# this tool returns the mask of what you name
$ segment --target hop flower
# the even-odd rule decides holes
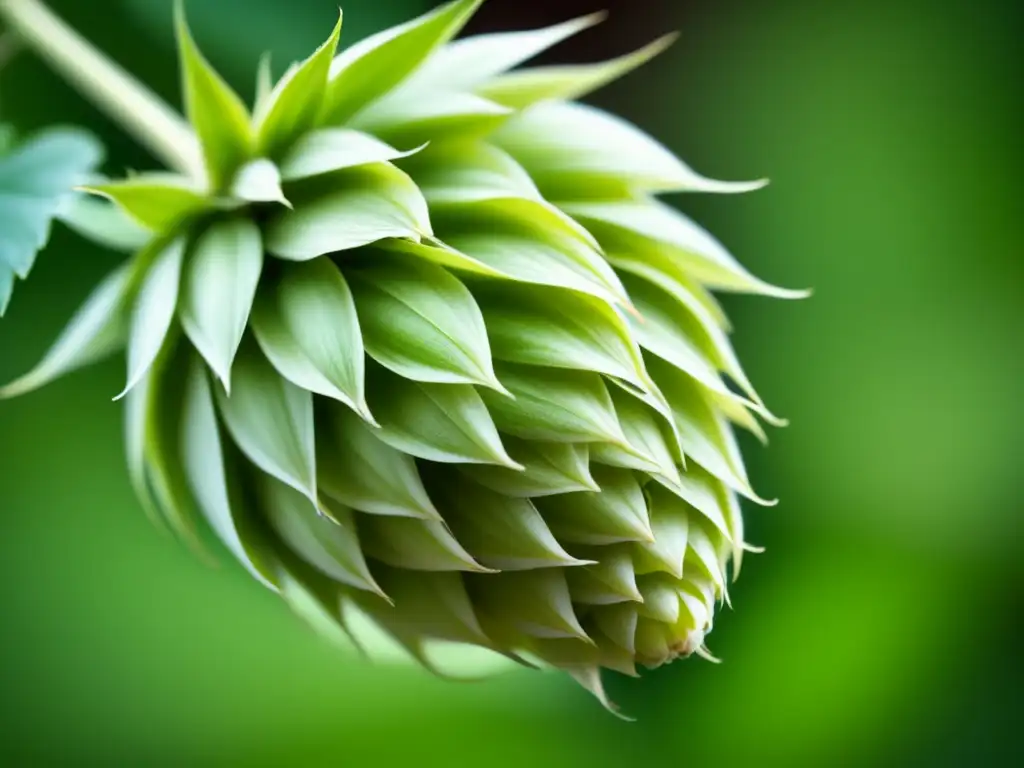
[[[356,634],[354,616],[366,617],[428,666],[438,643],[466,644],[563,668],[601,697],[600,668],[630,673],[700,651],[745,546],[739,496],[762,502],[751,488],[733,435],[734,424],[762,435],[757,416],[776,422],[753,389],[730,346],[725,318],[709,289],[793,297],[751,276],[711,236],[654,195],[671,191],[742,192],[762,185],[704,179],[633,125],[574,100],[639,66],[666,46],[667,38],[624,58],[593,65],[516,68],[547,48],[600,20],[592,15],[546,29],[454,39],[481,0],[457,0],[417,20],[371,37],[336,55],[342,21],[317,51],[273,84],[264,62],[251,112],[201,55],[179,14],[178,31],[188,130],[169,146],[185,173],[144,173],[89,188],[111,202],[80,200],[78,228],[138,249],[90,298],[37,369],[5,389],[6,396],[24,392],[126,346],[127,453],[132,482],[149,513],[198,547],[210,531],[261,583],[295,606]],[[133,222],[115,229],[104,223],[119,210]]]

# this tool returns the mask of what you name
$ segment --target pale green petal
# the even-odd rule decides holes
[[[193,247],[185,266],[179,314],[182,324],[191,341],[223,384],[229,389],[231,366],[247,325],[263,263],[263,253],[259,230],[251,221],[238,219],[216,223],[206,230]]]
[[[546,442],[503,436],[503,442],[511,458],[525,469],[519,470],[494,466],[463,466],[459,469],[478,483],[499,493],[515,498],[540,497],[582,491],[595,491],[600,490],[590,473],[588,457],[589,453],[587,444]]]
[[[404,80],[436,49],[453,38],[474,13],[482,0],[455,0],[419,18],[368,37],[344,51],[335,58],[330,69],[330,78],[320,120],[321,124],[340,125],[371,103],[385,94]]]
[[[643,492],[635,476],[631,471],[602,465],[593,465],[592,473],[601,490],[597,492],[580,492],[538,499],[534,501],[559,541],[590,545],[604,545],[625,542],[652,541],[653,537]]]
[[[359,530],[364,549],[369,556],[386,564],[414,571],[447,572],[490,572],[466,551],[442,522],[390,516],[364,515],[359,520]],[[388,582],[381,585],[387,591],[392,588]]]
[[[342,128],[328,128],[310,132],[301,137],[287,153],[281,163],[281,170],[284,180],[293,181],[349,168],[397,160],[415,154],[419,148],[406,152],[401,152],[373,137],[358,131]]]

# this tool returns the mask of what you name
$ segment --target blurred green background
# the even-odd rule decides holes
[[[759,275],[786,286],[815,288],[812,300],[790,304],[730,297],[739,351],[769,404],[793,423],[773,436],[771,449],[745,445],[756,487],[784,502],[774,509],[747,508],[751,538],[768,552],[750,559],[709,644],[726,662],[719,668],[694,659],[633,681],[611,679],[611,695],[638,723],[621,723],[560,676],[515,672],[485,683],[447,684],[414,669],[374,668],[339,656],[232,565],[212,571],[150,527],[130,494],[121,456],[119,409],[110,402],[124,374],[117,360],[79,374],[29,398],[0,404],[0,616],[0,761],[12,765],[453,765],[1019,765],[1024,764],[1022,517],[1024,438],[1024,261],[1021,247],[1024,96],[1019,75],[1024,7],[1011,0],[907,0],[822,3],[811,0],[489,0],[471,30],[537,26],[607,6],[613,20],[553,53],[550,60],[591,59],[629,50],[669,29],[681,29],[682,40],[659,60],[592,99],[643,125],[705,174],[726,178],[772,177],[772,187],[747,197],[677,199]],[[201,45],[235,85],[249,95],[258,54],[273,48],[278,70],[319,43],[336,15],[332,0],[191,0],[188,10]],[[8,380],[31,365],[113,258],[60,230],[0,327],[0,379]],[[169,0],[53,0],[52,7],[170,99],[178,100]],[[151,160],[27,53],[0,73],[0,110],[22,129],[69,121],[97,130],[109,147],[108,171],[151,167]],[[433,6],[430,0],[344,0],[347,43]]]

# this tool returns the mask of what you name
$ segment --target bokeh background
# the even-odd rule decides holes
[[[769,189],[744,197],[676,199],[759,275],[783,285],[815,288],[814,298],[798,304],[730,297],[739,351],[770,405],[793,420],[768,449],[746,444],[754,485],[784,502],[773,510],[747,509],[751,535],[768,553],[750,559],[710,642],[723,666],[692,660],[633,681],[610,679],[611,695],[638,723],[620,723],[562,677],[515,672],[485,683],[450,684],[412,669],[369,666],[337,654],[234,566],[212,570],[150,527],[131,496],[122,463],[119,409],[110,402],[124,373],[114,360],[0,409],[0,762],[12,765],[266,766],[716,765],[1024,765],[1023,517],[1024,328],[1022,6],[1012,0],[863,0],[489,0],[470,31],[537,26],[606,7],[612,20],[553,52],[548,61],[593,60],[628,51],[673,28],[683,36],[665,56],[591,99],[640,123],[707,175],[726,178],[772,177]],[[279,68],[316,46],[336,17],[332,0],[192,0],[188,8],[199,43],[240,91],[249,95],[258,55],[272,48]],[[0,380],[28,369],[113,258],[60,230],[0,327]],[[177,102],[170,0],[53,0],[52,5],[105,50]],[[151,160],[27,53],[0,72],[0,110],[22,129],[67,121],[95,129],[109,146],[108,171],[152,167]],[[431,8],[432,0],[344,0],[346,42]]]

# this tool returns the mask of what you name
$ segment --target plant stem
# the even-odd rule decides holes
[[[49,62],[57,72],[170,168],[198,179],[206,177],[196,136],[182,116],[139,81],[93,46],[38,0],[0,0],[0,15],[28,46]]]

